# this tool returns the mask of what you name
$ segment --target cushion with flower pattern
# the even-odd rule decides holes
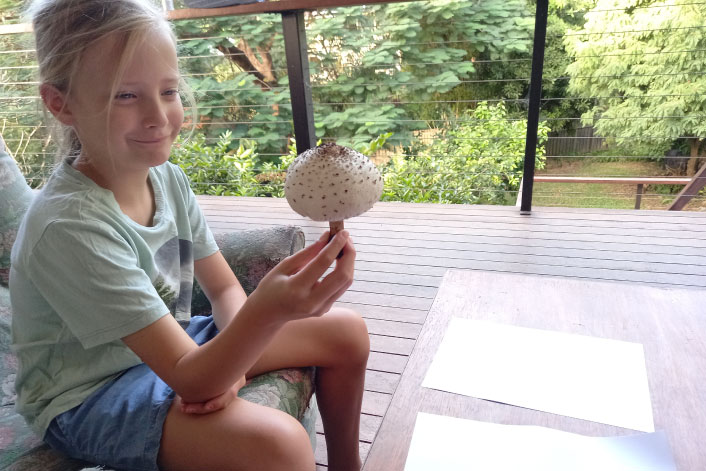
[[[248,295],[255,289],[262,278],[276,265],[285,258],[304,247],[305,237],[301,228],[294,226],[272,226],[274,227],[228,232],[214,232],[214,237],[225,259]],[[192,315],[208,315],[211,310],[209,303],[200,287],[195,283],[192,299]]]
[[[0,287],[0,407],[14,404],[16,396],[14,389],[14,384],[17,368],[17,361],[16,357],[11,350],[11,336],[10,332],[11,324],[11,313],[9,297],[9,290],[5,287]]]
[[[0,285],[7,286],[9,273],[11,249],[15,239],[20,222],[30,203],[33,195],[31,190],[13,158],[9,155],[1,138],[0,139]]]

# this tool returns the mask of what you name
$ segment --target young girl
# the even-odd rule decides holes
[[[33,3],[32,13],[43,103],[64,129],[64,158],[26,214],[14,247],[10,283],[13,312],[13,342],[20,362],[16,385],[19,411],[48,444],[74,457],[126,470],[313,470],[316,465],[305,429],[288,414],[241,400],[235,395],[247,377],[283,367],[317,365],[317,397],[326,436],[330,470],[360,470],[358,447],[359,422],[369,341],[364,322],[353,312],[331,306],[353,282],[355,250],[345,231],[327,243],[327,235],[276,266],[248,298],[217,248],[182,171],[166,161],[183,121],[175,38],[162,14],[143,0],[41,0]],[[194,275],[212,303],[213,317],[193,318],[185,331],[177,321],[186,320]],[[165,285],[173,296],[162,299]]]

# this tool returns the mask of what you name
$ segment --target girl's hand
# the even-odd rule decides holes
[[[327,243],[329,235],[328,230],[314,243],[282,261],[265,276],[256,289],[249,297],[246,303],[263,315],[269,316],[272,321],[281,322],[322,315],[329,310],[334,302],[349,288],[353,281],[355,256],[355,250],[347,231],[340,231],[331,241]],[[331,272],[323,276],[334,261],[336,265]],[[342,256],[337,259],[337,255],[342,251]]]
[[[181,412],[188,414],[207,414],[224,409],[237,398],[237,393],[246,383],[246,379],[244,375],[230,388],[224,393],[205,402],[185,402],[179,398]]]

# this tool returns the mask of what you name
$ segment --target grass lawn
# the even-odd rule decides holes
[[[549,206],[622,209],[634,209],[637,185],[609,184],[539,183],[534,184],[533,204],[537,206]],[[583,177],[615,177],[662,176],[666,175],[664,168],[656,162],[636,161],[618,161],[606,162],[590,157],[582,158],[560,159],[548,158],[546,168],[536,173],[540,175],[570,176]],[[677,194],[666,194],[666,185],[651,185],[644,188],[641,209],[667,209]],[[706,197],[700,196],[689,203],[685,210],[706,211]]]

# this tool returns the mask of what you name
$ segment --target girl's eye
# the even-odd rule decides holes
[[[178,96],[179,92],[179,90],[177,89],[168,89],[170,90],[166,90],[163,94],[166,96]]]
[[[129,92],[120,92],[116,94],[115,98],[119,100],[125,100],[129,99],[136,98],[136,94]]]

